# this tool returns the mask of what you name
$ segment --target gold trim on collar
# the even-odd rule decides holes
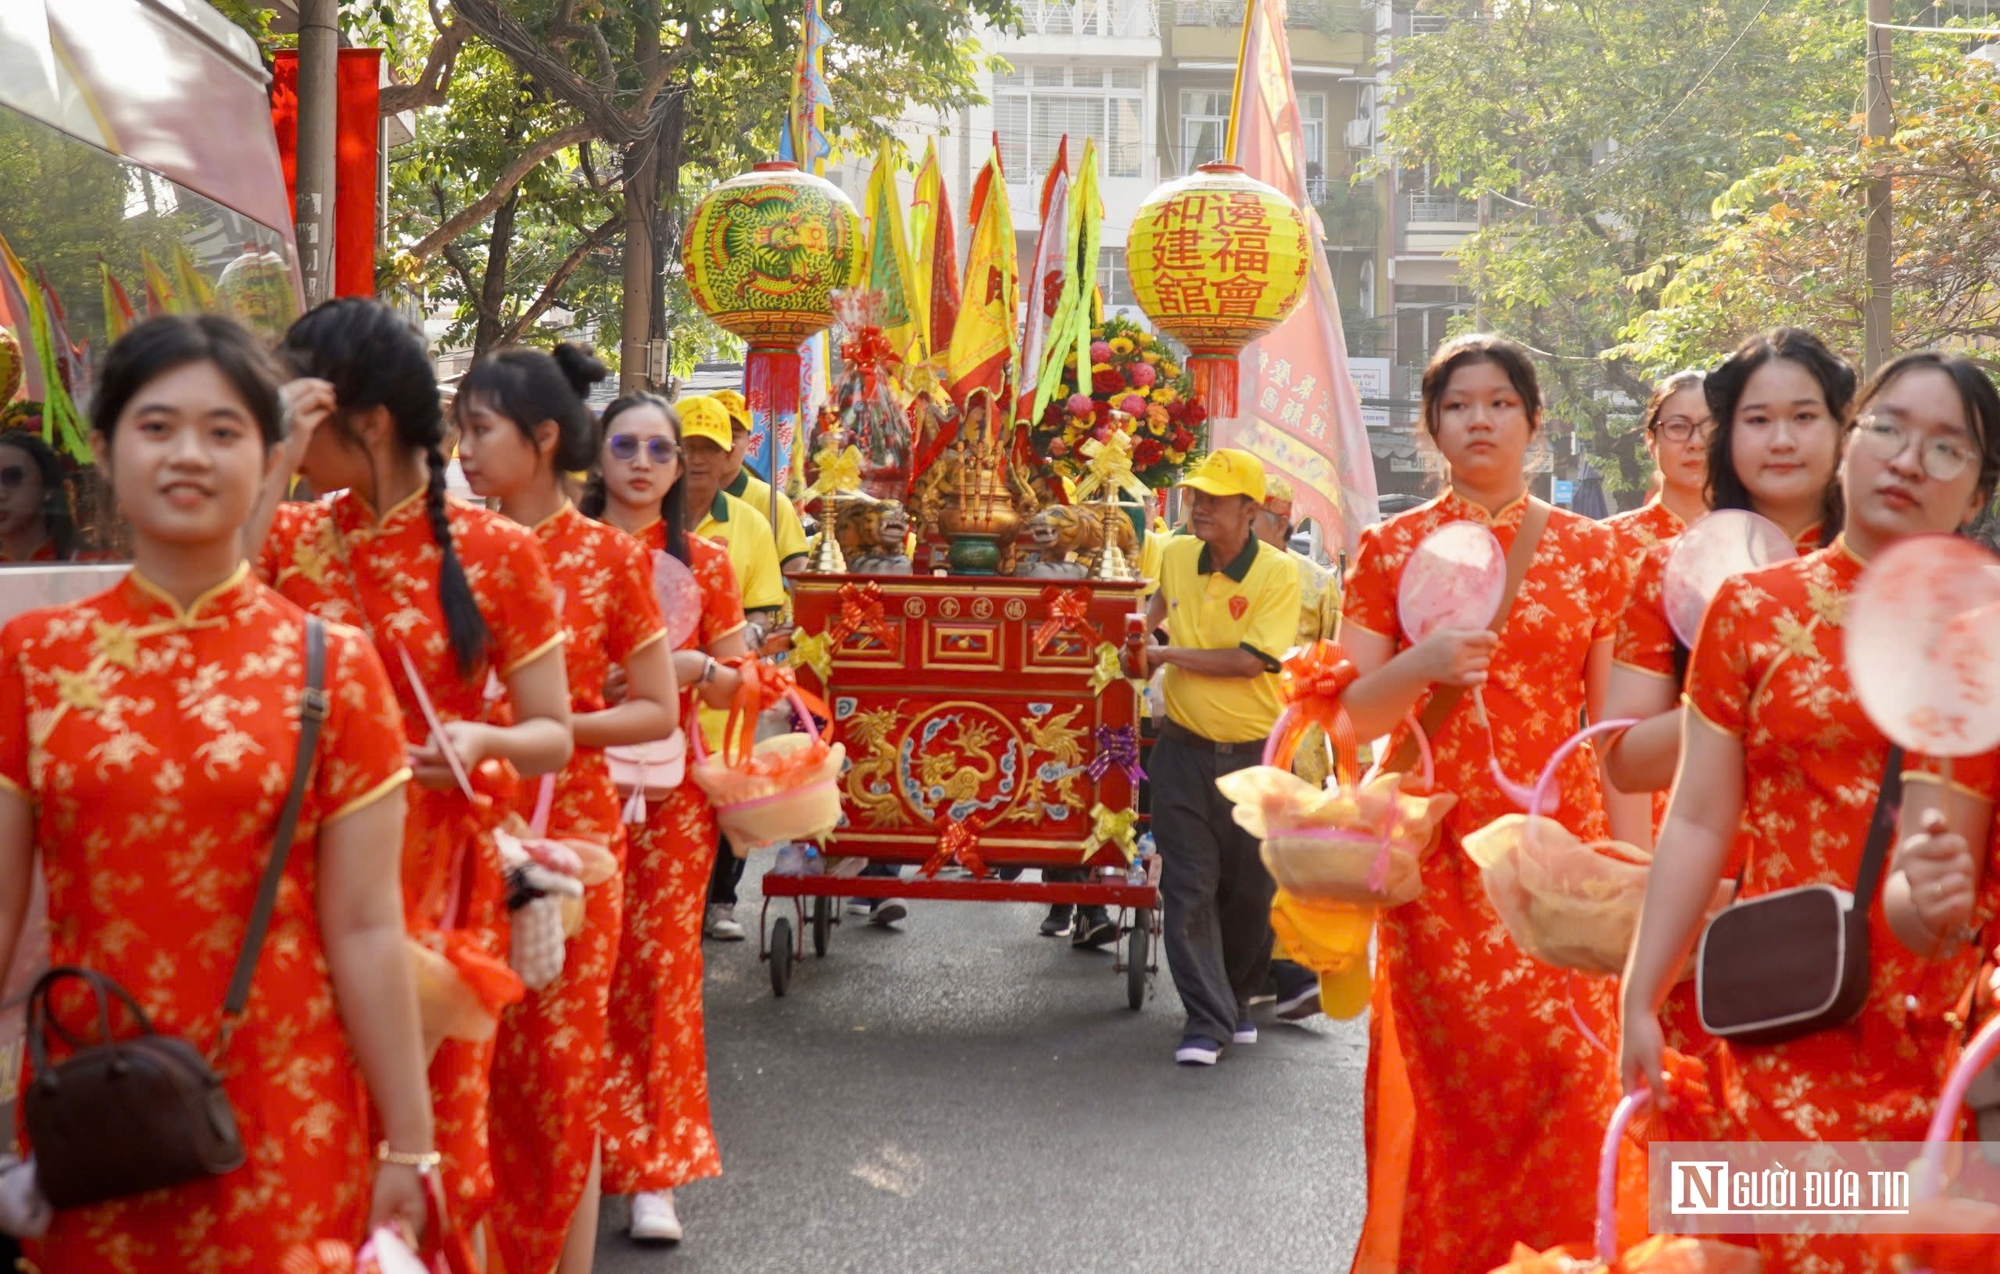
[[[241,584],[251,571],[248,561],[240,559],[234,571],[224,580],[201,593],[185,610],[176,599],[159,586],[144,576],[135,565],[127,576],[141,591],[166,604],[170,609],[176,622],[185,626],[197,621],[199,613],[206,604],[216,600]]]

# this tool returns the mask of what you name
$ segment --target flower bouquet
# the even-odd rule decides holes
[[[1130,320],[1112,317],[1093,330],[1090,370],[1081,376],[1073,363],[1066,365],[1064,379],[1030,432],[1029,443],[1034,455],[1062,477],[1077,481],[1084,474],[1088,460],[1077,453],[1087,441],[1108,442],[1113,430],[1130,436],[1134,474],[1149,488],[1156,490],[1174,485],[1191,458],[1201,455],[1207,448],[1207,413],[1192,396],[1192,376],[1159,338]]]

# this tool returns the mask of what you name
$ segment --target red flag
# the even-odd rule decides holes
[[[1293,86],[1282,0],[1251,0],[1246,16],[1230,126],[1232,159],[1252,176],[1279,189],[1305,211],[1313,228],[1311,276],[1306,300],[1276,331],[1246,347],[1239,358],[1240,416],[1212,422],[1212,446],[1244,448],[1293,480],[1296,510],[1321,525],[1329,554],[1355,547],[1360,529],[1377,518],[1373,462],[1357,390],[1348,370],[1344,338],[1323,235],[1306,183],[1304,132]]]

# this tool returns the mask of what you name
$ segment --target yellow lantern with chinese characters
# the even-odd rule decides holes
[[[1126,256],[1129,279],[1139,305],[1156,326],[1189,347],[1195,396],[1213,417],[1232,418],[1237,415],[1237,358],[1243,346],[1278,327],[1303,300],[1312,263],[1310,232],[1305,216],[1284,194],[1231,164],[1203,164],[1193,175],[1159,187],[1137,212],[1128,235]]]

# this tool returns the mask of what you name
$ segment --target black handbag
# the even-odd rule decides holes
[[[1823,883],[1786,889],[1732,904],[1710,919],[1697,949],[1697,1005],[1703,1029],[1718,1038],[1745,1045],[1774,1045],[1851,1021],[1866,1004],[1871,978],[1869,919],[1899,812],[1903,750],[1890,748],[1853,893]]]
[[[320,619],[308,617],[306,633],[306,685],[301,700],[301,724],[291,784],[225,1001],[220,1039],[208,1058],[187,1040],[158,1033],[129,991],[101,972],[70,966],[49,969],[29,993],[27,1043],[34,1076],[22,1095],[23,1117],[41,1192],[56,1209],[80,1207],[228,1173],[245,1163],[245,1152],[221,1077],[214,1069],[242,1017],[287,862],[327,702],[324,691],[325,631]],[[97,1040],[88,1042],[69,1033],[50,1011],[52,989],[71,980],[87,983],[96,1002]],[[115,1041],[112,1032],[112,1000],[122,1003],[140,1029],[136,1037]],[[49,1059],[50,1033],[76,1051],[54,1066]]]

